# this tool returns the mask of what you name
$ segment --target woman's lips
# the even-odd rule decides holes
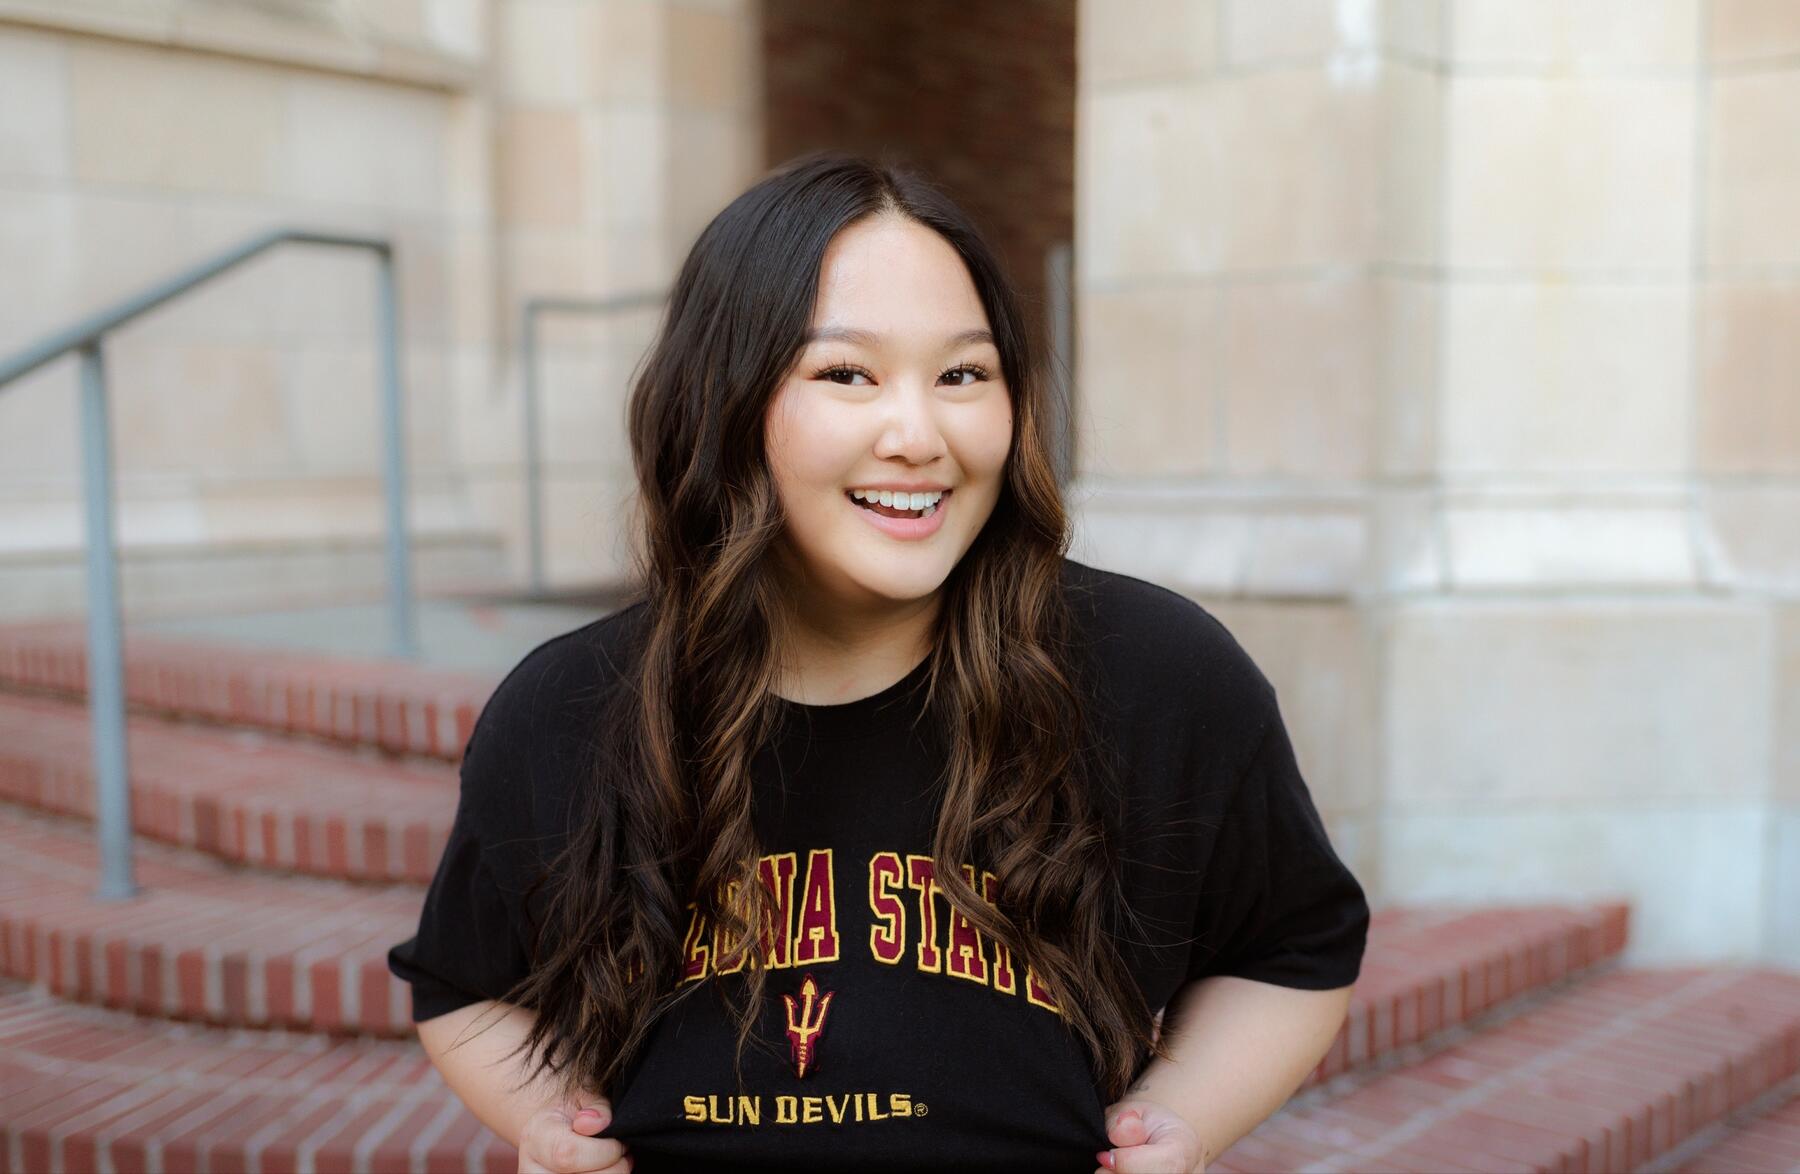
[[[941,526],[953,492],[946,489],[940,499],[935,510],[929,517],[907,518],[888,517],[860,505],[846,492],[843,496],[848,506],[860,517],[891,537],[907,540],[925,538],[936,532]]]

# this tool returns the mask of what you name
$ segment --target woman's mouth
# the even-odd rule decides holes
[[[940,529],[953,491],[945,489],[935,503],[929,504],[920,510],[903,510],[853,498],[849,490],[843,495],[860,516],[883,532],[895,538],[913,539],[926,537]]]

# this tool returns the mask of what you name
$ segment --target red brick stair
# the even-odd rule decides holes
[[[1485,1025],[1457,1043],[1389,1071],[1369,1073],[1295,1101],[1218,1158],[1208,1169],[1246,1174],[1258,1171],[1628,1171],[1642,1168],[1709,1125],[1793,1078],[1800,1069],[1800,975],[1753,969],[1613,970],[1501,1021]]]
[[[63,1002],[17,982],[0,981],[0,1174],[109,1170],[121,1174],[203,1171],[422,1171],[510,1173],[518,1168],[518,1151],[480,1124],[444,1084],[422,1050],[410,1042],[197,1027]]]
[[[97,843],[89,826],[0,807],[0,975],[36,983],[60,997],[168,1017],[233,1025],[410,1035],[408,988],[386,970],[385,949],[413,933],[422,891],[416,886],[372,886],[315,878],[265,875],[143,840],[136,850],[136,878],[143,892],[129,901],[98,901],[92,894],[99,876]]]
[[[447,838],[456,798],[455,766],[425,759],[422,766],[254,732],[179,725],[144,716],[127,716],[127,738],[134,830],[140,835],[264,869],[364,880],[429,882]],[[0,693],[0,800],[50,813],[93,819],[95,797],[90,718],[83,704],[51,697]]]
[[[1765,1174],[1769,1171],[1800,1172],[1800,1083],[1790,1082],[1790,1086],[1782,1089],[1775,1106],[1763,1115],[1726,1130],[1723,1135],[1691,1155],[1679,1168],[1679,1174]]]
[[[499,679],[393,661],[342,658],[283,650],[168,639],[128,631],[124,646],[126,708],[187,721],[203,721],[454,760],[460,756],[481,705]],[[81,700],[86,696],[86,633],[79,621],[0,624],[0,690],[45,693]]]

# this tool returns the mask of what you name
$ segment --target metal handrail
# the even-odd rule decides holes
[[[523,421],[530,587],[531,595],[542,596],[546,590],[544,565],[539,408],[540,389],[537,356],[538,350],[537,333],[539,316],[549,312],[566,313],[609,314],[622,310],[660,305],[669,292],[645,290],[599,299],[557,296],[533,296],[523,303],[521,319],[521,359],[523,370]]]
[[[122,636],[115,543],[113,467],[102,346],[106,334],[198,285],[279,244],[290,243],[369,249],[379,258],[379,326],[382,348],[382,403],[390,613],[395,657],[417,659],[418,649],[405,518],[405,488],[398,310],[393,244],[386,239],[289,228],[269,231],[43,338],[0,362],[0,389],[72,351],[79,354],[86,549],[88,691],[97,792],[96,814],[101,844],[102,881],[94,896],[102,900],[125,900],[139,892],[133,877],[131,809],[126,741]]]

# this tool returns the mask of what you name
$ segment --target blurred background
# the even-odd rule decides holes
[[[0,1169],[516,1168],[423,1061],[383,951],[408,934],[455,805],[455,761],[486,692],[533,644],[612,609],[628,585],[626,394],[674,273],[704,223],[767,168],[814,146],[896,152],[940,178],[999,244],[1071,405],[1062,454],[1081,560],[1155,581],[1204,602],[1271,676],[1315,800],[1379,912],[1349,1024],[1299,1098],[1220,1161],[1218,1169],[1800,1169],[1800,177],[1800,0],[249,0],[0,0],[0,974]]]

